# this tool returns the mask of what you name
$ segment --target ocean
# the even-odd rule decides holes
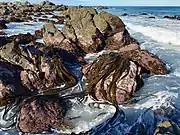
[[[141,48],[146,49],[152,53],[156,55],[165,62],[168,69],[169,69],[169,75],[148,76],[144,75],[144,86],[137,92],[135,96],[136,102],[132,104],[121,105],[118,113],[110,115],[114,117],[108,119],[104,122],[97,126],[91,129],[93,135],[124,135],[128,133],[134,135],[153,135],[159,122],[167,121],[170,120],[177,125],[180,125],[180,103],[179,99],[180,93],[180,20],[170,19],[164,18],[164,16],[169,16],[180,15],[180,7],[111,7],[105,11],[109,12],[118,16],[122,19],[131,35],[134,38],[140,43]],[[29,32],[33,34],[36,29],[40,29],[44,23],[30,22],[34,24],[33,26],[25,26],[20,23],[13,23],[7,24],[8,28],[5,32],[10,35],[21,33],[25,33]],[[87,59],[96,57],[94,53],[94,55],[86,55]],[[16,134],[18,133],[12,132],[6,133],[7,134]],[[88,124],[82,121],[78,124]],[[127,16],[121,16],[126,12]],[[58,25],[58,28],[62,28],[62,25]],[[4,134],[5,132],[0,132],[0,134]],[[87,127],[86,125],[83,126]]]

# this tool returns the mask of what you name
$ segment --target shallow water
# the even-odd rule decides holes
[[[137,127],[142,124],[145,127],[145,134],[152,135],[154,131],[154,125],[161,121],[166,120],[173,120],[176,124],[180,124],[180,112],[178,108],[180,108],[180,103],[179,99],[180,93],[180,21],[175,20],[163,19],[163,15],[176,15],[180,12],[180,8],[167,7],[161,8],[163,7],[125,7],[121,8],[116,7],[107,10],[107,11],[117,15],[123,20],[126,25],[128,30],[134,38],[138,40],[142,48],[146,49],[155,54],[165,62],[170,71],[168,75],[158,76],[144,77],[144,85],[136,94],[134,99],[139,100],[136,103],[127,105],[120,105],[121,110],[111,119],[110,119],[96,127],[92,129],[94,135],[107,134],[122,135],[131,132],[135,133],[133,127]],[[88,108],[88,101],[84,101],[86,105],[81,105],[80,108],[83,106],[83,111],[79,109],[82,113],[78,112],[83,117],[74,120],[76,127],[73,131],[77,132],[89,129],[100,123],[99,120],[103,121],[110,117],[112,117],[115,111],[113,107],[107,110],[107,106],[102,106],[102,111],[106,110],[105,116],[93,121],[94,117],[98,116],[97,112],[92,109],[97,107]],[[33,22],[34,26],[25,26],[20,23],[9,23],[6,32],[8,35],[12,35],[20,33],[25,33],[29,32],[33,34],[35,29],[40,29],[44,23],[34,23]],[[97,54],[90,54],[85,57],[90,63],[101,53]],[[77,111],[72,109],[69,113],[69,117]],[[127,13],[130,15],[121,17],[122,13]],[[155,15],[156,19],[151,19],[147,17]],[[146,16],[139,15],[144,12],[149,14]],[[73,91],[78,91],[82,87],[78,87]],[[137,135],[144,134],[144,133],[136,133]],[[87,109],[89,114],[92,115],[87,115]],[[58,28],[62,28],[61,24]],[[0,132],[0,134],[4,134],[4,132]],[[74,67],[79,71],[79,68]],[[77,109],[79,104],[76,104]],[[87,116],[93,116],[89,117],[87,120]],[[12,135],[12,132],[8,133]],[[18,133],[13,132],[14,134]]]

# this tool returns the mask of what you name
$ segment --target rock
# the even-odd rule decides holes
[[[176,16],[164,16],[164,18],[176,20],[180,20],[180,16],[174,15]]]
[[[129,100],[131,96],[133,96],[137,89],[138,90],[143,84],[143,82],[141,76],[141,68],[134,63],[134,62],[130,61],[117,53],[112,52],[108,54],[104,54],[100,56],[91,64],[87,67],[86,68],[85,75],[87,79],[87,90],[90,95],[94,98],[98,100],[107,100],[113,103],[123,104],[125,101]]]
[[[143,13],[140,15],[149,15],[147,13]]]
[[[154,19],[157,17],[151,16],[150,16],[147,18]]]
[[[125,13],[120,16],[129,16],[127,15],[129,14]]]
[[[9,62],[17,65],[25,69],[33,71],[36,71],[37,69],[34,65],[35,61],[32,56],[31,52],[25,48],[24,48],[17,44],[13,42],[11,43],[9,43],[0,47],[0,57],[5,60]]]
[[[94,17],[97,13],[95,9],[91,8],[70,8],[62,14],[66,15],[68,17],[69,15],[69,19],[66,19],[66,24],[64,25],[70,25],[70,26],[74,31],[75,36],[72,37],[77,37],[77,40],[82,49],[86,52],[98,52],[100,49],[101,51],[104,44],[104,38],[102,34],[96,27],[93,20],[93,15]],[[64,29],[64,31],[68,30],[70,29]],[[65,32],[68,33],[70,32]]]
[[[108,7],[102,6],[98,6],[97,9],[99,10],[108,9]]]
[[[0,105],[1,107],[6,105],[14,101],[14,98],[17,96],[26,96],[30,94],[26,88],[21,84],[20,73],[22,70],[22,68],[20,67],[7,62],[0,61]]]
[[[108,23],[103,19],[102,19],[100,15],[95,15],[93,19],[96,26],[102,33],[106,33],[105,32],[110,29],[110,27]]]
[[[70,53],[72,53],[76,58],[80,60],[80,62],[84,63],[84,59],[83,57],[85,53],[80,47],[80,46],[70,41],[70,39],[66,39],[66,38],[62,32],[55,27],[53,23],[49,23],[49,24],[44,25],[43,30],[43,36],[44,34],[43,39],[44,41],[47,46],[52,46],[54,47],[63,49]],[[70,33],[68,33],[69,35],[70,37]]]
[[[51,46],[57,46],[61,44],[65,38],[62,32],[56,28],[54,24],[51,22],[43,26],[43,40],[46,45]]]
[[[43,54],[41,55],[34,55],[33,60],[34,60],[33,65],[34,63],[33,67],[37,70],[28,70],[22,71],[20,77],[21,75],[22,84],[30,90],[34,91],[32,92],[47,93],[56,94],[62,90],[72,87],[77,84],[77,78],[73,75],[72,74],[65,65],[64,62],[69,62],[68,59],[70,58],[72,63],[73,62],[74,62],[70,54],[64,50],[53,49],[51,48],[49,49],[44,49],[42,50]]]
[[[6,19],[7,24],[8,23],[13,22],[23,22],[25,21],[21,18],[20,17],[8,16]]]
[[[35,33],[35,37],[38,39],[42,39],[43,37],[43,29],[39,30],[36,30]]]
[[[25,100],[23,102],[21,106],[19,115],[18,126],[19,131],[23,132],[24,133],[28,133],[35,134],[39,133],[39,134],[44,132],[49,133],[47,132],[52,132],[52,129],[57,129],[55,128],[62,129],[66,126],[64,121],[64,117],[66,113],[66,109],[65,105],[59,97],[53,96],[39,96],[37,97],[32,97]]]
[[[172,121],[168,120],[170,121],[164,121],[159,123],[155,132],[154,135],[176,135],[180,134],[180,127]]]
[[[10,37],[9,38],[10,41],[14,41],[18,44],[25,44],[23,45],[28,44],[31,42],[35,41],[36,39],[37,38],[29,33],[25,34],[22,34],[14,35]]]
[[[126,57],[131,59],[139,64],[142,68],[146,70],[145,72],[148,73],[153,74],[151,75],[157,74],[164,75],[168,73],[168,72],[164,63],[156,56],[155,56],[146,50],[141,50],[137,49],[135,50],[122,52],[122,54]]]
[[[43,1],[39,4],[42,6],[50,6],[55,5],[55,4],[49,1]]]
[[[6,44],[8,42],[6,37],[1,37],[0,35],[0,46],[2,46]]]
[[[7,29],[7,27],[5,23],[5,20],[2,20],[1,18],[0,23],[0,29]]]
[[[99,16],[107,22],[108,22],[108,23],[111,27],[113,34],[124,31],[125,27],[125,25],[121,19],[119,17],[106,12],[103,12],[99,13]]]
[[[37,20],[40,22],[48,22],[46,23],[51,22],[56,22],[48,19],[44,19],[40,18]]]

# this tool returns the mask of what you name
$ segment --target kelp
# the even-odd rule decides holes
[[[121,78],[121,79],[125,78],[130,69],[129,64],[130,66],[130,64],[129,60],[120,55],[121,54],[110,52],[112,53],[107,54],[103,54],[103,55],[97,58],[98,59],[94,61],[88,69],[87,74],[87,90],[88,94],[93,95],[91,96],[97,100],[98,100],[96,95],[97,89],[97,84],[100,83],[100,87],[99,92],[103,95],[103,99],[107,100],[115,104],[117,104],[116,97],[117,84],[117,80]],[[105,81],[107,81],[109,77],[111,79],[107,88],[104,87]],[[133,93],[129,93],[124,90],[126,98],[127,100],[132,94]],[[123,73],[127,73],[125,74],[123,76]],[[125,72],[126,71],[128,72]]]

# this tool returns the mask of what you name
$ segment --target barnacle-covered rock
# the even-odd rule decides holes
[[[56,128],[60,129],[64,127],[65,123],[64,122],[64,118],[66,111],[66,107],[65,105],[59,97],[53,96],[35,96],[37,97],[32,97],[24,100],[21,105],[20,110],[17,126],[20,131],[24,133],[37,133],[48,132],[52,132],[52,129],[56,129]]]
[[[87,67],[85,76],[87,77],[87,90],[89,94],[93,97],[98,100],[107,100],[111,102],[120,104],[127,100],[132,96],[133,96],[136,90],[140,88],[143,84],[143,82],[141,76],[141,68],[134,63],[134,62],[130,61],[122,56],[120,54],[112,52],[108,54],[104,54],[100,56],[91,64]]]

